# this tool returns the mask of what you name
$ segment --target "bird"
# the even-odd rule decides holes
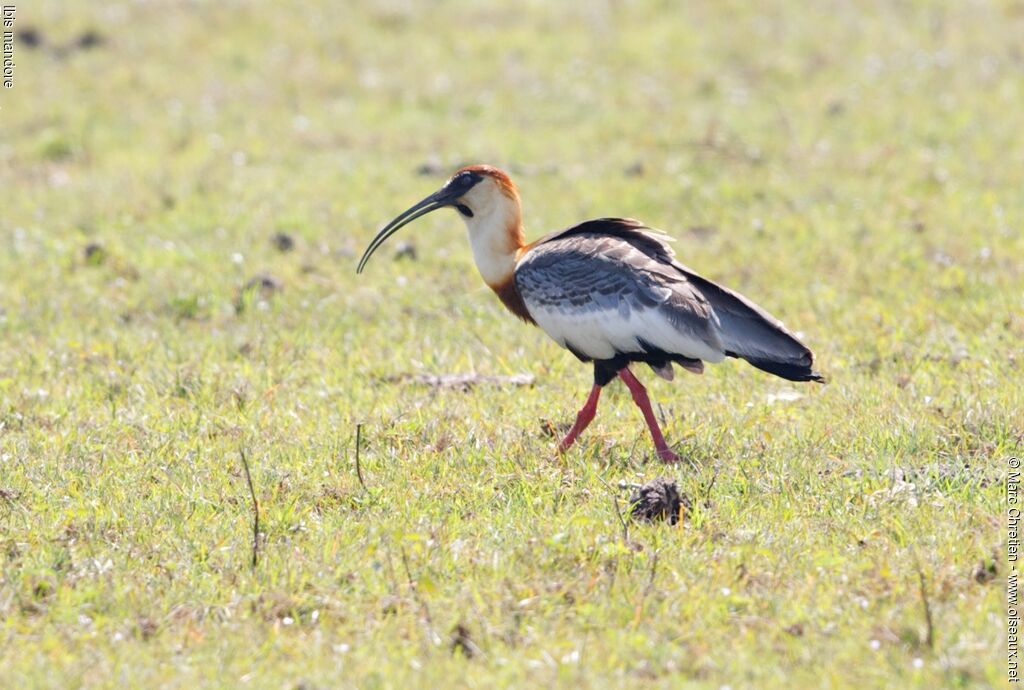
[[[556,447],[560,455],[569,449],[594,419],[602,389],[617,378],[625,384],[648,426],[658,459],[668,464],[682,460],[667,444],[645,388],[633,372],[630,365],[647,364],[661,379],[674,380],[674,365],[694,374],[703,374],[705,363],[718,363],[727,358],[740,358],[760,370],[788,380],[824,382],[825,378],[814,369],[814,354],[776,318],[742,295],[702,276],[676,260],[669,236],[632,218],[595,218],[543,236],[532,242],[525,241],[520,193],[508,174],[495,166],[480,164],[460,168],[437,190],[383,226],[364,251],[356,270],[361,274],[373,253],[400,228],[437,209],[453,208],[465,223],[475,264],[484,281],[514,316],[538,327],[580,361],[593,364],[593,385],[571,428]]]

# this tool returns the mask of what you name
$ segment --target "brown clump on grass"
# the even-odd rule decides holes
[[[271,242],[278,251],[283,253],[292,251],[295,247],[295,240],[290,234],[283,232],[276,232],[271,238]]]
[[[258,289],[263,297],[267,298],[276,292],[280,291],[283,287],[283,282],[271,274],[267,273],[259,273],[246,282],[243,288],[243,291]]]
[[[477,644],[473,641],[468,627],[462,623],[456,625],[451,634],[450,647],[453,654],[460,653],[467,658],[473,658],[480,655],[481,651]]]
[[[689,509],[691,504],[689,498],[679,492],[676,483],[667,479],[658,477],[636,488],[630,496],[630,513],[632,518],[649,522],[668,519],[669,524],[674,525],[680,521],[682,509]]]

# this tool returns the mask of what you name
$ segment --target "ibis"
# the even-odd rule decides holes
[[[515,185],[505,172],[488,164],[462,167],[439,189],[385,225],[369,244],[357,267],[360,274],[373,253],[401,227],[437,209],[452,207],[464,220],[476,266],[483,279],[513,315],[542,329],[550,338],[584,362],[593,363],[593,385],[573,424],[557,448],[564,453],[594,419],[602,389],[617,377],[625,384],[648,425],[658,458],[667,463],[681,459],[666,442],[644,386],[629,367],[643,362],[664,379],[673,380],[673,364],[693,374],[702,374],[705,362],[717,363],[728,357],[741,359],[761,370],[791,381],[824,381],[813,368],[813,353],[777,319],[745,297],[698,274],[675,259],[670,237],[631,218],[601,218],[588,220],[527,243],[524,237],[520,197]]]

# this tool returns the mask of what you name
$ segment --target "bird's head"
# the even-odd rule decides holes
[[[370,243],[359,262],[357,272],[361,273],[371,255],[392,235],[408,223],[435,210],[446,207],[453,207],[464,220],[474,244],[479,236],[498,237],[508,234],[511,242],[521,244],[520,202],[516,187],[504,171],[489,165],[474,165],[462,168],[449,178],[441,188],[404,212],[385,225]]]

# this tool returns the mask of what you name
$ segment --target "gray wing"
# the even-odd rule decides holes
[[[538,240],[517,266],[516,281],[528,309],[537,320],[534,309],[552,311],[567,300],[578,308],[607,313],[615,307],[632,313],[637,307],[653,311],[682,335],[689,350],[665,350],[689,358],[720,361],[723,355],[742,358],[756,367],[794,381],[823,380],[813,369],[813,354],[780,321],[742,295],[706,279],[677,261],[669,243],[672,239],[631,219],[605,218],[586,222]],[[639,349],[645,347],[645,333],[633,334]],[[570,347],[571,337],[562,327],[563,344]],[[668,339],[655,328],[662,344]],[[704,351],[694,346],[694,340],[704,345]]]
[[[707,301],[678,270],[646,252],[628,239],[605,233],[588,231],[552,236],[536,244],[520,260],[515,273],[516,286],[531,316],[549,336],[582,358],[603,360],[624,354],[661,351],[690,359],[721,360],[725,354],[715,314]]]

